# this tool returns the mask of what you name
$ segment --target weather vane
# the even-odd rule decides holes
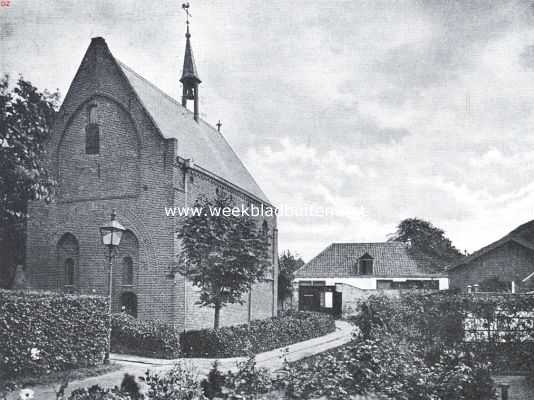
[[[190,3],[188,2],[182,4],[182,9],[185,11],[186,15],[186,24],[189,24],[189,18],[193,16],[189,13]]]

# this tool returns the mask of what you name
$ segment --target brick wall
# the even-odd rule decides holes
[[[204,173],[192,169],[176,168],[175,189],[175,205],[179,207],[193,206],[195,201],[201,194],[215,197],[217,188],[232,194],[236,206],[247,205],[252,202],[259,207],[258,201],[238,190],[223,183]],[[251,319],[257,319],[270,317],[276,314],[277,285],[273,284],[276,280],[278,275],[277,254],[277,247],[274,243],[275,231],[277,227],[276,216],[271,217],[257,217],[257,223],[260,227],[265,219],[267,222],[271,239],[270,253],[272,254],[273,265],[266,281],[255,285],[252,290]],[[177,325],[181,324],[181,329],[196,329],[213,327],[214,312],[212,308],[201,307],[196,304],[199,294],[183,277],[177,277],[178,285],[183,289],[184,303],[177,308]],[[244,295],[244,305],[230,304],[222,308],[220,322],[221,326],[246,323],[248,321],[249,297]],[[175,217],[176,231],[180,229],[183,219]],[[176,248],[180,249],[180,244],[176,238]]]
[[[66,232],[72,234],[78,242],[78,263],[76,267],[76,290],[83,293],[107,294],[107,251],[101,243],[99,227],[108,221],[113,208],[117,209],[117,218],[131,233],[133,240],[126,240],[114,259],[113,288],[113,310],[120,311],[120,295],[126,291],[135,293],[138,297],[138,316],[142,319],[160,319],[174,322],[177,327],[211,327],[210,311],[194,305],[195,298],[182,276],[169,280],[168,273],[175,260],[180,247],[175,234],[180,222],[165,216],[164,208],[191,204],[201,193],[214,194],[217,187],[231,191],[242,201],[250,201],[246,195],[200,173],[194,175],[188,191],[184,185],[184,171],[175,164],[178,142],[174,139],[164,139],[147,114],[121,71],[115,63],[103,39],[93,39],[67,94],[56,120],[53,136],[47,146],[48,162],[60,185],[56,201],[48,205],[41,202],[32,202],[29,206],[27,245],[27,263],[31,284],[36,288],[62,290],[64,286],[64,256],[58,252],[57,243]],[[97,106],[96,118],[100,129],[100,154],[85,154],[85,128],[89,118],[88,108],[91,104]],[[273,281],[258,285],[258,299],[252,298],[253,316],[270,316],[273,308]],[[227,307],[220,316],[223,324],[245,322],[248,315],[248,305]],[[136,254],[134,286],[122,286],[122,261],[126,253]],[[276,217],[268,220],[271,233],[276,226]],[[277,277],[277,257],[273,257],[274,279]],[[132,243],[137,243],[137,249],[132,248]]]
[[[503,281],[509,282],[514,281],[518,283],[529,274],[534,271],[534,253],[519,244],[512,242],[508,242],[497,248],[494,249],[465,265],[455,268],[449,272],[450,285],[451,289],[459,289],[463,291],[467,291],[467,285],[480,284],[483,280],[496,277]]]
[[[109,220],[111,210],[116,207],[118,220],[134,235],[138,245],[138,260],[136,264],[136,276],[133,287],[122,287],[121,248],[114,262],[114,311],[120,310],[119,299],[122,291],[132,291],[138,295],[138,314],[140,318],[174,320],[175,308],[171,300],[175,294],[172,280],[166,278],[167,272],[174,259],[173,223],[166,218],[162,210],[173,201],[173,173],[172,162],[176,154],[176,140],[164,139],[145,112],[121,71],[112,59],[104,41],[93,40],[71,85],[55,123],[53,135],[47,147],[49,165],[60,185],[57,200],[49,205],[38,202],[30,203],[27,244],[27,262],[33,286],[37,288],[62,289],[63,267],[59,262],[56,247],[60,237],[67,232],[75,236],[79,244],[79,263],[76,289],[81,292],[107,293],[107,251],[100,242],[99,227]],[[85,154],[85,127],[89,119],[88,106],[97,104],[97,121],[100,128],[100,154]]]

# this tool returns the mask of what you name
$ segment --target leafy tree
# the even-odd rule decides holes
[[[227,304],[244,304],[243,295],[248,292],[254,283],[262,280],[270,265],[268,233],[261,228],[257,228],[254,218],[244,216],[226,215],[221,211],[227,208],[232,208],[233,200],[231,196],[219,190],[215,198],[211,199],[205,196],[200,196],[193,206],[198,210],[203,210],[197,215],[190,215],[186,217],[178,236],[182,241],[182,250],[177,271],[191,280],[194,285],[200,288],[200,298],[198,305],[214,307],[214,329],[219,328],[220,309]],[[219,215],[215,215],[209,210],[220,210]]]
[[[460,252],[445,235],[445,232],[428,221],[416,218],[409,218],[400,222],[395,233],[390,236],[389,241],[399,241],[410,244],[410,252],[421,264],[426,266],[430,272],[443,272],[446,266],[462,256]]]
[[[24,259],[25,226],[28,200],[51,200],[55,183],[45,166],[44,157],[44,143],[50,137],[52,124],[59,101],[59,93],[41,92],[29,82],[20,77],[14,87],[10,87],[8,75],[0,80],[0,256],[0,286],[9,287],[13,278],[16,264],[22,264]]]
[[[278,299],[283,309],[284,300],[291,297],[292,293],[292,281],[294,278],[294,272],[306,263],[301,258],[287,250],[279,256],[279,264],[278,287]]]

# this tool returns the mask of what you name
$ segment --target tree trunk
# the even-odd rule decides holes
[[[215,306],[214,317],[214,329],[218,329],[219,328],[220,320],[220,314],[221,306],[220,304],[216,304]]]

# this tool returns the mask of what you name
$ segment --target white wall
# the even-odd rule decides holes
[[[429,277],[405,277],[401,278],[379,277],[374,277],[371,276],[367,277],[334,278],[296,278],[293,282],[297,283],[301,281],[324,281],[327,286],[333,286],[337,283],[341,283],[365,290],[377,290],[377,280],[391,280],[395,282],[403,282],[417,280],[417,281],[432,280],[439,280],[439,290],[445,290],[449,288],[449,279],[446,277],[433,278]]]

